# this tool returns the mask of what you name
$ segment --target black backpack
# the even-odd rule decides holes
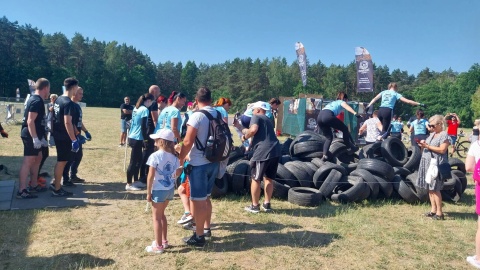
[[[203,113],[209,120],[209,129],[208,133],[207,140],[204,145],[198,140],[198,137],[195,138],[195,144],[198,150],[203,151],[205,156],[209,161],[213,162],[217,162],[222,161],[229,157],[229,155],[232,150],[233,146],[232,135],[229,128],[227,123],[224,122],[219,112],[217,112],[217,116],[215,119],[207,110],[200,110],[199,112]],[[208,139],[212,136],[212,140]]]

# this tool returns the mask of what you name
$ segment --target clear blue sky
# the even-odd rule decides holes
[[[459,72],[467,71],[474,63],[480,63],[478,50],[480,46],[480,0],[438,0],[434,1],[410,0],[401,1],[367,0],[362,1],[346,0],[321,1],[317,0],[296,1],[290,0],[210,0],[192,1],[178,0],[174,1],[160,0],[85,0],[81,1],[49,0],[6,0],[0,2],[0,16],[5,16],[11,21],[18,21],[19,25],[30,24],[48,34],[62,31],[70,40],[76,31],[86,37],[103,41],[116,41],[130,45],[149,55],[155,63],[170,61],[175,62],[192,60],[198,63],[216,64],[237,58],[261,58],[285,57],[290,64],[295,60],[294,44],[298,41],[303,43],[310,63],[321,61],[328,66],[332,64],[346,65],[354,59],[354,47],[362,46],[368,49],[377,65],[387,65],[391,71],[398,68],[415,75],[425,67],[435,71],[442,71],[449,68]]]

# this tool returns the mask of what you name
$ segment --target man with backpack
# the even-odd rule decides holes
[[[261,209],[266,212],[271,212],[270,200],[273,192],[273,179],[275,179],[278,165],[281,154],[281,146],[276,136],[272,122],[265,114],[270,108],[267,103],[259,101],[252,106],[253,112],[253,116],[250,123],[249,129],[243,129],[242,141],[248,140],[249,138],[253,138],[250,146],[253,151],[253,155],[251,159],[251,183],[252,205],[245,207],[245,210],[252,213],[257,213],[261,210],[259,201],[261,188],[260,183],[263,179],[264,183],[265,198]]]
[[[187,154],[190,158],[189,164],[184,170],[188,176],[190,185],[190,208],[194,218],[196,226],[195,231],[192,236],[184,239],[187,245],[197,246],[201,246],[205,245],[205,240],[211,239],[210,222],[211,224],[212,206],[210,196],[219,167],[219,162],[226,153],[227,157],[230,150],[226,147],[231,147],[231,141],[225,145],[224,139],[229,135],[225,134],[219,134],[219,130],[225,131],[225,126],[228,131],[228,124],[224,123],[220,115],[217,110],[211,106],[212,99],[210,90],[205,87],[200,87],[196,94],[196,100],[199,111],[193,113],[190,117],[187,123],[187,130],[180,153],[180,164],[183,164]],[[222,140],[223,144],[219,145]]]

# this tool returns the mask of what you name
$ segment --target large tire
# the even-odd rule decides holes
[[[347,147],[345,144],[338,142],[335,143],[333,143],[330,145],[329,152],[330,152],[332,157],[337,157],[338,159],[338,156],[348,152]]]
[[[310,161],[305,162],[307,161],[300,162],[302,161],[295,161],[296,166],[301,170],[306,172],[307,173],[307,177],[306,180],[305,187],[313,187],[313,176],[316,170],[317,170],[316,166],[309,162]],[[308,183],[308,186],[306,186],[307,185]]]
[[[278,164],[276,176],[277,176],[275,180],[280,183],[283,184],[284,184],[290,187],[298,187],[301,185],[300,184],[293,174],[283,165],[282,164]]]
[[[366,145],[360,149],[359,153],[359,157],[360,159],[371,158],[381,157],[382,156],[381,149],[381,142],[375,142],[375,143],[367,145]]]
[[[239,147],[235,147],[235,148],[229,155],[228,163],[227,164],[229,165],[235,162],[236,161],[244,158],[244,154],[241,148]]]
[[[381,143],[381,152],[383,157],[387,160],[390,165],[395,166],[401,166],[405,165],[408,160],[408,154],[407,150],[402,141],[397,138],[391,137],[390,137],[386,139]]]
[[[282,145],[282,149],[281,151],[282,155],[287,155],[289,154],[289,150],[290,146],[292,143],[293,139],[289,138],[287,138]]]
[[[428,202],[429,200],[429,196],[428,189],[424,189],[417,186],[415,184],[418,178],[418,172],[413,172],[406,177],[406,180],[411,183],[412,183],[413,187],[413,189],[417,197],[419,198],[420,202]]]
[[[229,180],[228,181],[229,176],[226,174],[224,174],[224,176],[222,178],[218,179],[219,178],[215,179],[215,180],[211,194],[211,197],[214,198],[218,198],[223,196],[227,194],[228,190],[228,186]]]
[[[284,199],[284,200],[288,199],[288,192],[290,188],[289,186],[281,183],[277,181],[273,180],[272,182],[273,186],[272,198],[273,197],[280,199]],[[263,191],[264,187],[264,181],[262,181],[261,184],[261,188]]]
[[[310,141],[315,142],[317,142],[323,145],[326,139],[324,136],[311,131],[304,131],[295,138],[290,145],[289,150],[290,155],[294,157],[294,147],[297,143]]]
[[[412,172],[418,169],[420,163],[421,155],[422,155],[420,147],[416,146],[411,146],[407,151],[409,155],[407,162],[402,166]]]
[[[394,167],[393,170],[394,168],[394,173],[395,175],[399,175],[403,177],[405,177],[411,174],[411,172],[407,169],[403,167]]]
[[[250,161],[244,160],[240,160],[236,165],[231,178],[232,182],[232,191],[237,194],[241,195],[245,194],[246,190],[245,189],[245,183],[249,181],[248,180],[250,177]]]
[[[299,142],[294,145],[293,152],[294,156],[299,156],[303,154],[309,154],[315,152],[322,152],[323,150],[323,144],[322,144],[317,141],[308,141],[304,142]]]
[[[342,175],[347,175],[347,173],[346,169],[339,165],[329,162],[324,162],[322,166],[314,173],[313,178],[313,183],[315,188],[319,189],[329,174],[331,170],[335,170],[339,171]]]
[[[448,162],[452,168],[452,170],[455,169],[460,171],[466,174],[466,172],[465,163],[461,160],[457,158],[453,158],[449,157]]]
[[[374,200],[377,199],[380,190],[380,186],[373,174],[372,175],[369,171],[362,169],[356,169],[349,174],[353,176],[358,176],[360,177],[366,182],[370,189],[370,199]]]
[[[323,152],[313,151],[315,152],[308,152],[294,155],[296,156],[294,157],[298,157],[300,159],[304,160],[308,159],[309,161],[314,158],[321,158],[323,156]]]
[[[342,173],[336,170],[332,169],[319,189],[319,191],[325,198],[330,199],[331,196],[335,187],[343,182],[346,182],[346,180],[343,176]]]
[[[294,187],[296,188],[291,188],[288,192],[288,200],[290,203],[302,206],[318,206],[322,201],[324,199],[317,189],[301,187]]]
[[[455,183],[454,187],[448,190],[441,190],[442,198],[445,201],[451,201],[455,203],[459,201],[461,197],[462,193],[462,184],[458,177],[456,175],[452,175],[452,177],[455,181]]]
[[[361,177],[353,176],[348,176],[348,184],[339,185],[336,191],[337,193],[332,195],[331,198],[334,201],[338,201],[343,203],[354,202],[359,202],[368,198],[370,194],[370,189]]]
[[[374,176],[376,180],[379,184],[379,188],[380,190],[379,194],[379,198],[383,198],[387,199],[391,197],[394,191],[392,182],[393,178],[390,180],[385,179],[382,177],[375,175]]]
[[[290,161],[292,162],[288,162],[284,165],[286,169],[288,169],[295,177],[299,183],[301,187],[310,187],[312,182],[312,181],[311,177],[309,180],[309,173],[296,163],[300,161]]]
[[[384,177],[389,181],[393,180],[394,172],[393,167],[389,164],[385,162],[375,159],[362,159],[360,160],[359,160],[357,168],[364,169],[378,176]]]
[[[319,168],[323,166],[325,162],[323,161],[319,158],[314,158],[311,160],[311,164],[312,163]]]
[[[404,179],[399,175],[395,175],[394,187],[395,191],[399,194],[402,199],[408,203],[412,204],[420,202],[419,201],[419,199],[415,192],[414,186],[409,180],[405,179]]]
[[[459,170],[452,170],[451,173],[457,176],[462,184],[462,194],[463,194],[466,188],[468,183],[466,175],[461,171]]]

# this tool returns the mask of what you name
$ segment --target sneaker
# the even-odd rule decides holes
[[[75,184],[69,180],[70,181],[66,181],[64,180],[62,184],[63,186],[68,187],[76,187],[76,184]]]
[[[183,224],[183,229],[188,230],[195,231],[196,229],[196,224],[193,222],[191,221],[185,224]]]
[[[193,216],[190,213],[186,214],[184,213],[181,218],[176,222],[179,224],[184,224],[193,220]]]
[[[204,230],[204,236],[205,240],[210,241],[212,237],[211,231],[209,228],[208,230]]]
[[[70,182],[71,181],[74,183],[84,183],[85,181],[85,179],[80,178],[76,176],[71,176],[70,178]]]
[[[144,182],[139,181],[135,181],[132,185],[133,186],[140,189],[146,188],[146,184],[142,183]]]
[[[143,189],[137,187],[132,184],[126,184],[125,189],[125,190],[130,191],[138,191]]]
[[[163,250],[164,249],[165,249],[169,248],[169,244],[168,241],[162,241]]]
[[[38,196],[30,194],[30,193],[27,189],[23,189],[21,192],[17,192],[16,198],[19,199],[28,199],[37,198]]]
[[[253,204],[244,208],[245,210],[246,211],[252,213],[259,213],[260,211],[260,207],[259,205],[255,206]]]
[[[154,240],[151,245],[152,246],[147,246],[145,249],[146,252],[150,253],[159,254],[164,252],[164,247],[162,245],[158,246]]]
[[[29,192],[34,193],[44,192],[48,190],[46,187],[42,187],[40,184],[35,187],[29,187],[28,190]]]
[[[197,237],[196,233],[195,233],[190,237],[184,238],[183,241],[188,245],[192,246],[203,247],[204,246],[206,241],[205,242],[205,237],[204,235]]]
[[[122,143],[121,143],[117,146],[120,147],[122,147],[126,144]]]
[[[41,177],[50,177],[49,173],[47,172],[43,172],[39,174],[39,180],[40,178]]]
[[[478,269],[480,269],[480,262],[478,261],[477,260],[475,255],[473,256],[468,256],[466,260],[467,260],[467,262],[471,264],[474,267]]]
[[[71,196],[74,194],[71,192],[66,191],[62,188],[58,189],[60,190],[56,190],[52,191],[52,196],[55,197],[66,197]]]
[[[56,190],[55,185],[54,183],[50,183],[49,188],[50,190],[55,191]]]
[[[263,203],[261,209],[265,212],[270,212],[272,211],[270,203]]]

